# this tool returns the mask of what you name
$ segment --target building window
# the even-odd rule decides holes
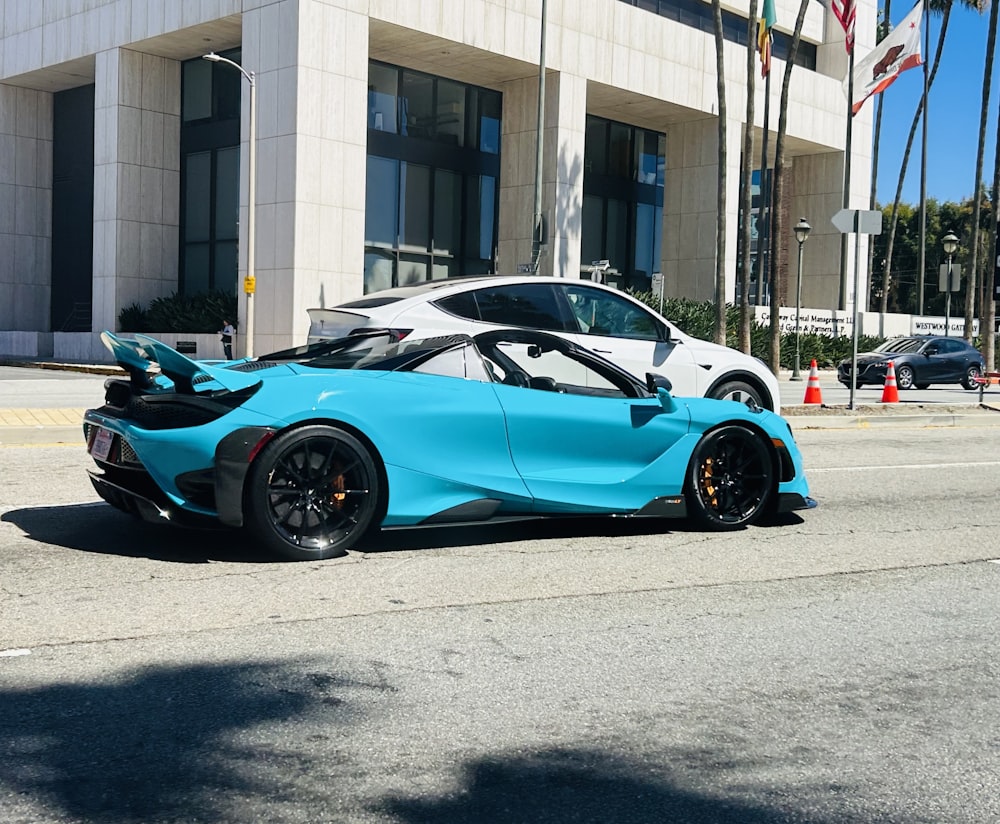
[[[696,0],[621,0],[626,3],[708,33],[714,33],[711,4]],[[725,40],[746,46],[748,41],[748,19],[724,9],[722,13],[723,35]],[[800,39],[795,64],[816,71],[817,50],[816,45]],[[792,40],[790,35],[773,30],[773,54],[776,59],[787,60]]]
[[[230,66],[197,58],[182,64],[181,196],[179,274],[179,293],[194,294],[211,290],[235,292],[238,280],[238,231],[241,92],[242,75]],[[237,49],[222,54],[239,64],[241,51]]]
[[[612,269],[619,273],[620,285],[642,291],[650,290],[652,274],[660,271],[666,140],[664,134],[588,115],[586,128],[584,190],[581,255],[582,266],[586,269],[594,260],[609,260]]]
[[[501,95],[496,92],[374,61],[369,64],[368,137],[364,288],[366,293],[426,280],[495,272],[498,202]]]

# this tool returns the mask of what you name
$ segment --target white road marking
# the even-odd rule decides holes
[[[31,653],[31,649],[16,649],[0,650],[0,658],[5,657],[16,657],[30,655]]]
[[[832,467],[806,467],[806,476],[818,473],[827,472],[855,472],[877,470],[915,470],[979,467],[991,467],[1000,466],[1000,461],[986,461],[982,462],[966,462],[922,464],[877,465]]]

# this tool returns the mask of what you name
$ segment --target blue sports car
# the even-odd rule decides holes
[[[245,360],[216,363],[192,360],[160,342],[140,335],[130,340],[105,332],[102,338],[128,376],[107,380],[104,406],[86,411],[84,429],[88,451],[99,468],[90,474],[97,493],[114,506],[148,520],[244,529],[268,549],[294,560],[341,556],[373,529],[478,522],[507,518],[597,515],[662,518],[691,517],[704,527],[726,531],[752,524],[766,514],[812,508],[800,454],[786,421],[771,412],[732,401],[674,398],[666,378],[650,375],[645,383],[565,339],[525,329],[418,339],[406,330],[381,329]]]

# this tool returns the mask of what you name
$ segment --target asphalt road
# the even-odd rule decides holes
[[[97,502],[86,480],[83,447],[0,447],[0,808],[3,820],[36,822],[230,821],[555,822],[994,822],[1000,818],[1000,683],[995,629],[1000,620],[996,428],[801,431],[800,435],[817,509],[784,523],[721,536],[694,532],[681,523],[643,524],[586,520],[466,530],[416,530],[389,534],[342,559],[304,564],[274,563],[228,533],[185,533],[139,524]]]

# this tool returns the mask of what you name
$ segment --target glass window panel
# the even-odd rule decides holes
[[[657,133],[644,130],[636,130],[635,150],[636,154],[636,181],[641,184],[652,185],[658,185],[658,176],[661,172],[659,149],[660,137]]]
[[[397,118],[397,94],[398,72],[396,68],[374,63],[369,63],[368,115],[368,128],[386,132],[397,133],[398,129]]]
[[[212,117],[212,72],[213,64],[205,60],[199,59],[190,61],[184,63],[182,77],[183,88],[182,97],[183,101],[182,118],[184,122],[188,122]]]
[[[588,116],[586,123],[585,150],[585,172],[602,175],[607,173],[607,121],[602,119]]]
[[[433,78],[428,76],[404,70],[402,74],[402,82],[400,106],[401,122],[401,133],[408,136],[428,139],[432,137],[435,117],[433,105]]]
[[[422,282],[429,279],[429,258],[422,256],[402,254],[399,256],[398,273],[398,285],[402,286]]]
[[[365,250],[364,267],[364,294],[375,292],[390,288],[394,285],[395,254],[371,248]]]
[[[190,243],[185,245],[184,254],[184,294],[194,294],[210,290],[210,245],[206,243]]]
[[[398,161],[376,156],[368,156],[367,162],[365,243],[369,245],[382,245],[394,248],[397,242],[396,217],[398,202]]]
[[[493,261],[490,259],[466,258],[463,263],[461,271],[457,273],[464,276],[486,274],[494,274]]]
[[[468,177],[467,210],[465,222],[465,252],[468,257],[477,257],[485,261],[493,261],[496,194],[496,179],[490,175]]]
[[[655,206],[644,204],[637,204],[636,208],[634,264],[631,286],[643,291],[648,291],[650,287],[650,278],[653,271],[654,228]]]
[[[623,201],[609,198],[606,203],[606,257],[610,262],[611,267],[623,271],[632,257],[628,248],[628,205]]]
[[[662,272],[662,241],[663,219],[663,210],[662,206],[655,206],[654,211],[653,238],[652,269],[652,273]]]
[[[211,170],[211,152],[200,152],[187,155],[185,165],[185,242],[198,241],[207,241],[210,236]]]
[[[498,155],[500,149],[501,127],[501,112],[502,98],[499,93],[480,89],[478,93],[479,123],[479,139],[478,144],[480,151]]]
[[[610,129],[608,164],[608,174],[612,176],[632,179],[631,137],[632,130],[629,126],[611,122]]]
[[[593,261],[603,259],[603,237],[604,233],[603,200],[597,196],[588,195],[584,197],[582,217],[581,266],[586,267]]]
[[[219,149],[216,154],[216,192],[215,215],[215,235],[217,239],[236,239],[238,234],[239,162],[239,147],[232,147],[227,149]]]
[[[465,85],[450,81],[442,79],[438,81],[437,96],[437,108],[436,137],[438,141],[458,146],[464,146],[465,116]]]
[[[399,242],[400,248],[427,250],[430,248],[430,215],[431,211],[430,176],[430,167],[406,162],[400,164],[399,233]]]
[[[215,268],[213,282],[213,289],[231,293],[236,290],[238,278],[238,249],[236,240],[215,243]]]
[[[461,221],[461,189],[462,179],[459,174],[438,168],[435,172],[434,201],[433,252],[440,254],[458,255],[459,245]]]
[[[226,64],[208,63],[213,67],[212,86],[216,102],[216,117],[222,119],[239,118],[241,111],[241,97],[243,85],[247,82],[240,71]],[[241,63],[241,49],[233,52],[226,52],[222,55],[239,64]]]

